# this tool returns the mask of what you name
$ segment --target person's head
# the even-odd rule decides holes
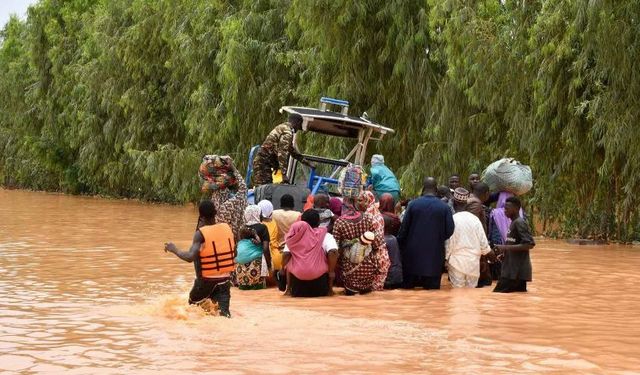
[[[489,199],[490,195],[490,189],[488,185],[486,183],[479,181],[474,185],[473,192],[474,196],[481,200],[481,202],[485,202]]]
[[[314,208],[323,209],[328,209],[329,207],[329,197],[327,194],[323,193],[317,193],[314,197]]]
[[[301,220],[307,223],[313,228],[317,228],[320,224],[320,218],[319,214],[316,210],[312,209],[311,209],[304,211],[301,216]]]
[[[240,230],[239,235],[240,239],[247,239],[251,240],[255,238],[255,232],[252,228],[245,226],[243,226]]]
[[[382,212],[395,212],[395,201],[393,195],[389,193],[385,193],[380,196],[379,203],[379,210]]]
[[[447,200],[451,199],[451,190],[446,186],[442,185],[437,188],[437,196],[443,200],[449,201]]]
[[[423,181],[423,186],[422,195],[428,195],[437,196],[437,182],[435,178],[433,177],[426,177]]]
[[[463,188],[459,187],[454,190],[453,195],[453,206],[455,211],[458,212],[464,211],[466,208],[468,199],[470,195],[469,191]]]
[[[384,165],[385,161],[384,160],[384,156],[380,154],[374,154],[371,159],[371,164],[372,166],[377,165]]]
[[[297,114],[290,114],[288,118],[288,121],[291,126],[295,131],[299,131],[302,130],[303,119],[301,115]]]
[[[199,216],[201,221],[208,225],[214,224],[215,220],[216,210],[215,206],[213,202],[209,200],[205,200],[200,202],[198,209],[199,209]]]
[[[519,213],[521,208],[521,202],[519,198],[515,196],[512,196],[508,198],[507,197],[504,209],[505,211],[505,215],[509,218],[513,220],[519,217]]]
[[[334,215],[338,217],[341,216],[342,210],[342,202],[339,198],[335,197],[331,197],[329,202],[330,208]]]
[[[365,245],[371,245],[375,239],[375,235],[374,233],[370,231],[366,231],[360,236],[359,240],[360,244]]]
[[[261,200],[258,204],[261,210],[261,214],[263,219],[270,220],[272,216],[273,208],[274,210],[273,205],[270,201],[266,200]]]
[[[290,209],[294,209],[295,205],[293,196],[289,194],[285,194],[281,197],[280,202],[280,207],[285,210]]]
[[[469,186],[472,192],[473,190],[474,192],[475,186],[479,181],[480,183],[480,176],[478,173],[474,172],[472,172],[469,176]]]
[[[248,225],[253,225],[261,222],[261,210],[259,206],[257,205],[248,205],[245,209],[244,214],[245,224]]]
[[[460,186],[460,179],[459,175],[455,174],[454,174],[450,176],[448,181],[448,185],[450,189],[454,190]]]
[[[372,192],[368,190],[363,190],[360,194],[357,199],[356,206],[357,209],[362,212],[366,212],[370,207],[371,206],[375,204],[375,197]]]

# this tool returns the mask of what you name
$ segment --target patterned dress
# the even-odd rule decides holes
[[[378,232],[374,229],[374,219],[369,214],[363,213],[357,218],[338,218],[334,225],[333,234],[341,250],[353,240],[358,239],[365,231],[372,231],[375,235],[375,239],[372,245],[373,251],[369,254],[358,264],[353,264],[341,251],[341,255],[339,259],[339,264],[342,274],[343,283],[346,289],[355,292],[365,292],[374,290],[376,278],[379,274],[377,257],[384,244],[384,237],[379,236]]]
[[[247,203],[247,188],[243,178],[237,170],[234,170],[235,177],[238,183],[238,191],[232,192],[227,189],[214,191],[211,198],[217,210],[216,219],[216,223],[226,223],[231,226],[236,242],[239,240],[239,231],[244,225],[244,213]]]
[[[236,281],[239,289],[244,290],[249,290],[264,289],[266,286],[265,279],[261,277],[262,263],[262,257],[250,262],[236,265]]]
[[[382,240],[379,244],[378,251],[375,252],[375,259],[377,267],[377,270],[374,281],[374,290],[379,291],[383,290],[385,282],[391,263],[385,241],[384,240],[384,218],[378,209],[375,204],[375,197],[371,191],[363,191],[361,194],[361,201],[366,204],[366,213],[371,216],[373,223],[373,231],[377,238],[381,238]]]

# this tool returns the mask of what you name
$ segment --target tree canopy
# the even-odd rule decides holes
[[[11,18],[0,33],[0,180],[5,186],[181,202],[200,197],[196,171],[203,153],[230,153],[243,168],[250,147],[259,142],[283,117],[276,110],[283,105],[316,105],[320,95],[349,99],[352,113],[367,112],[372,119],[396,129],[396,133],[371,149],[386,155],[387,163],[399,173],[405,195],[417,195],[423,176],[434,175],[441,181],[454,172],[465,176],[506,155],[532,166],[535,179],[534,190],[527,195],[528,204],[548,234],[602,238],[628,241],[640,238],[639,192],[640,188],[640,127],[636,126],[640,115],[640,2],[578,0],[475,0],[332,0],[42,0],[30,8],[25,20]],[[309,136],[304,148],[329,155],[346,149],[341,141]]]

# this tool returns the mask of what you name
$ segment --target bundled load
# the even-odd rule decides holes
[[[359,264],[371,253],[372,249],[372,244],[375,238],[375,233],[368,231],[363,233],[359,239],[355,239],[350,242],[350,246],[345,250],[344,255],[351,263],[355,264]]]
[[[489,187],[493,191],[505,191],[510,192],[516,195],[522,195],[526,193],[531,189],[533,184],[532,177],[532,172],[530,167],[522,164],[513,158],[505,158],[494,162],[488,166],[482,174],[481,178]]]
[[[211,192],[223,189],[229,189],[234,190],[238,188],[238,182],[235,176],[232,164],[232,160],[229,156],[205,155],[199,169],[199,175],[203,182],[201,189],[204,192]]]
[[[339,177],[338,182],[338,189],[343,197],[349,197],[354,198],[358,197],[362,190],[363,184],[363,171],[361,166],[350,164],[343,169]]]

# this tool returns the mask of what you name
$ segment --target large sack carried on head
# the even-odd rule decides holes
[[[205,155],[199,169],[199,175],[202,181],[202,185],[201,190],[204,192],[211,192],[223,189],[237,190],[238,186],[238,183],[235,177],[232,166],[232,161],[229,156]]]
[[[280,209],[280,201],[283,195],[288,194],[294,198],[294,209],[297,211],[302,212],[304,204],[306,201],[309,194],[307,188],[295,185],[283,184],[265,184],[255,187],[254,192],[255,197],[254,199],[256,203],[262,200],[267,200],[271,201],[275,209]]]
[[[338,180],[338,189],[340,193],[343,197],[349,197],[353,198],[358,197],[362,190],[363,186],[363,171],[361,167],[354,164],[350,164],[344,168],[341,173]]]
[[[522,195],[528,192],[532,187],[532,173],[530,167],[522,164],[513,158],[503,158],[489,165],[482,174],[482,181],[488,184],[491,190],[496,191],[507,191],[517,195]]]

